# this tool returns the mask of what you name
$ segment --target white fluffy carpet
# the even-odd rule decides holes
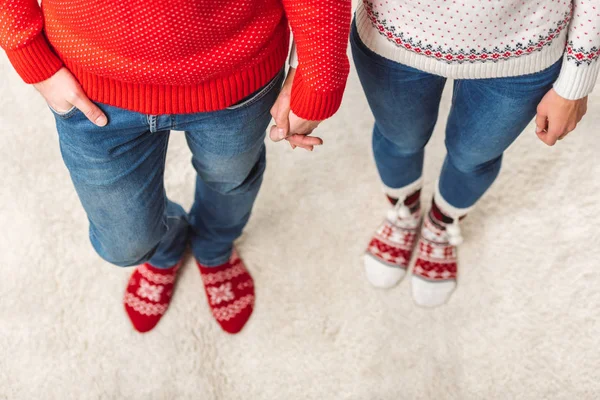
[[[52,115],[35,91],[20,82],[4,57],[0,57],[0,172],[0,301],[0,399],[141,399],[266,400],[354,399],[358,400],[435,399],[596,399],[600,394],[600,264],[600,162],[600,88],[592,98],[589,114],[576,133],[552,149],[540,143],[531,126],[507,153],[502,175],[464,224],[467,242],[460,249],[461,263],[459,288],[447,306],[430,311],[413,306],[407,280],[392,290],[371,289],[363,274],[361,255],[386,206],[371,156],[370,135],[372,119],[354,72],[340,113],[320,128],[326,144],[312,154],[269,143],[269,169],[251,221],[238,245],[257,283],[257,304],[253,317],[239,336],[223,334],[209,313],[198,272],[191,260],[186,263],[170,310],[155,330],[145,336],[133,332],[120,301],[130,270],[111,266],[96,256],[88,241],[86,219],[60,157]],[[188,208],[192,199],[194,175],[182,134],[176,131],[171,138],[166,181],[169,195]],[[442,161],[444,121],[440,121],[428,150],[426,174],[428,197]],[[445,93],[441,116],[448,112],[449,92]]]

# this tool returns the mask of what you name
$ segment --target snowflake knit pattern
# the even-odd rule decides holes
[[[423,71],[455,79],[472,79],[517,76],[539,72],[549,67],[562,57],[564,61],[560,75],[554,86],[558,94],[567,99],[578,99],[586,96],[592,91],[600,70],[600,2],[593,0],[361,0],[356,15],[357,28],[362,41],[375,52],[387,58]]]
[[[142,333],[147,332],[154,328],[158,323],[167,310],[171,300],[176,279],[180,264],[168,269],[162,269],[156,268],[147,263],[137,267],[130,278],[124,296],[124,303],[125,309],[134,327],[137,331]]]
[[[238,333],[244,326],[252,314],[255,298],[254,284],[251,276],[235,250],[228,262],[222,265],[214,267],[206,267],[199,263],[198,265],[204,285],[207,298],[213,315],[224,331],[233,334]]]
[[[173,0],[166,2],[138,0],[44,0],[42,9],[34,0],[5,0],[0,3],[0,46],[4,48],[15,69],[27,83],[37,83],[50,77],[64,65],[73,73],[86,93],[92,100],[147,114],[167,114],[205,112],[224,109],[256,91],[269,82],[283,67],[288,53],[289,25],[293,31],[297,48],[299,64],[292,91],[291,108],[297,115],[310,120],[321,120],[333,115],[340,105],[349,70],[346,51],[351,13],[351,0]]]

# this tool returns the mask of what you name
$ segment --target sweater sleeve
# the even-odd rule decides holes
[[[50,77],[61,68],[62,62],[52,50],[49,45],[43,32],[43,17],[41,9],[36,0],[0,0],[0,46],[5,50],[10,61],[17,72],[26,83],[37,83]]]
[[[283,0],[284,7],[293,33],[298,57],[298,66],[292,89],[291,108],[294,113],[302,118],[309,120],[322,120],[330,117],[337,111],[340,106],[349,71],[349,62],[347,54],[347,47],[349,34],[352,4],[351,0]]]
[[[554,85],[555,91],[562,97],[573,100],[583,98],[592,92],[600,71],[600,6],[596,0],[573,0],[573,13],[569,28],[567,45],[560,74]]]

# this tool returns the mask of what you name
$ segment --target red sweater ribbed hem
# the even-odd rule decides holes
[[[276,46],[274,51],[263,60],[249,68],[236,71],[228,75],[202,82],[196,85],[176,86],[171,85],[139,84],[120,81],[88,72],[82,67],[68,60],[63,60],[66,66],[75,76],[90,99],[94,101],[129,110],[151,115],[178,114],[218,111],[233,105],[263,87],[284,67],[287,56],[289,45],[289,35],[283,35],[273,40],[279,40],[280,44]]]

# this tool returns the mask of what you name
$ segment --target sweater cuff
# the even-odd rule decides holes
[[[293,84],[291,98],[291,109],[295,114],[301,118],[312,121],[322,121],[334,115],[340,107],[344,91],[344,86],[334,91],[320,92],[314,90],[306,83],[302,77],[301,68],[296,71]]]
[[[31,84],[40,82],[49,78],[53,75],[62,67],[63,63],[51,49],[43,34],[39,34],[30,42],[27,45],[14,50],[6,50],[7,55],[11,63],[17,72],[26,83]]]
[[[576,100],[584,97],[591,93],[596,82],[600,69],[600,60],[596,60],[589,64],[583,63],[579,65],[573,60],[569,60],[566,54],[563,59],[563,64],[558,78],[554,84],[554,90],[563,98],[571,100]]]

